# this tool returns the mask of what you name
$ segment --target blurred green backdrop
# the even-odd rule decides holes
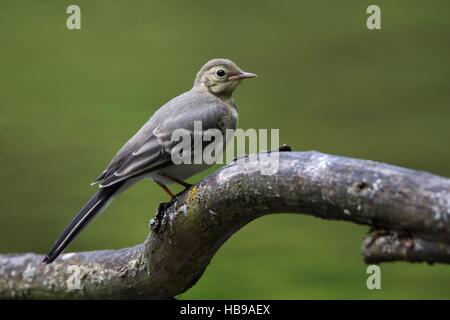
[[[89,184],[103,169],[118,149],[161,104],[191,87],[196,70],[211,57],[229,57],[245,69],[258,73],[259,78],[245,83],[234,95],[240,112],[240,128],[280,128],[281,143],[289,143],[296,150],[314,149],[324,152],[376,160],[450,176],[450,34],[450,1],[375,1],[382,9],[382,31],[369,31],[366,27],[366,8],[373,1],[180,1],[1,1],[0,8],[0,176],[0,252],[46,252],[68,221],[94,191]],[[199,282],[180,298],[248,298],[287,299],[310,298],[450,298],[450,266],[399,263],[382,265],[382,291],[369,291],[366,287],[366,268],[359,253],[361,239],[367,228],[340,222],[328,222],[306,216],[286,214],[261,218],[237,233],[222,247]],[[126,247],[142,242],[148,231],[148,223],[159,203],[167,200],[167,196],[152,182],[143,182],[117,199],[102,216],[86,229],[69,249],[73,251]],[[82,31],[66,30],[66,7],[73,3],[79,4],[82,12]]]

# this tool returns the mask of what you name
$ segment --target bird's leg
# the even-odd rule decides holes
[[[178,179],[166,174],[161,174],[159,175],[163,176],[168,179],[171,180],[176,183],[182,186],[186,189],[192,186],[192,184],[190,184]]]
[[[165,185],[157,181],[154,181],[170,196],[171,200],[174,196],[170,189]]]

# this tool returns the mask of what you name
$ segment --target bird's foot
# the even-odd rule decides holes
[[[169,202],[164,202],[159,204],[158,208],[157,208],[155,217],[150,220],[150,226],[152,231],[154,232],[158,231],[161,226],[163,222],[166,211],[173,205],[176,203],[177,199],[187,191],[193,185],[189,185],[189,187],[185,187],[183,190],[176,194],[172,196]]]
[[[193,185],[194,184],[189,184],[189,186],[185,186],[185,188],[176,194],[174,196],[172,199],[172,200],[176,200],[178,198],[190,189]]]

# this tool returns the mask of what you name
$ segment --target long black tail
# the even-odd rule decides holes
[[[55,260],[63,251],[75,238],[90,221],[103,210],[123,184],[119,183],[106,188],[99,190],[77,214],[68,225],[62,234],[54,244],[51,250],[45,257],[43,261],[44,263],[48,264]]]

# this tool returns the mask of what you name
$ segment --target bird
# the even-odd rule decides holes
[[[201,121],[202,130],[219,129],[223,136],[226,146],[226,129],[237,129],[238,117],[237,108],[232,96],[234,91],[243,79],[254,78],[256,74],[244,71],[235,63],[228,59],[212,59],[202,66],[196,75],[193,86],[190,90],[177,96],[159,108],[137,132],[117,153],[106,168],[92,184],[98,184],[98,190],[69,223],[43,260],[46,265],[53,262],[67,247],[93,218],[101,212],[122,192],[143,179],[149,179],[154,180],[171,198],[175,197],[167,186],[174,183],[182,185],[185,189],[191,187],[184,180],[208,168],[211,164],[201,163],[187,163],[175,164],[171,156],[174,147],[174,143],[171,138],[173,132],[178,129],[182,129],[192,133],[195,121]]]

